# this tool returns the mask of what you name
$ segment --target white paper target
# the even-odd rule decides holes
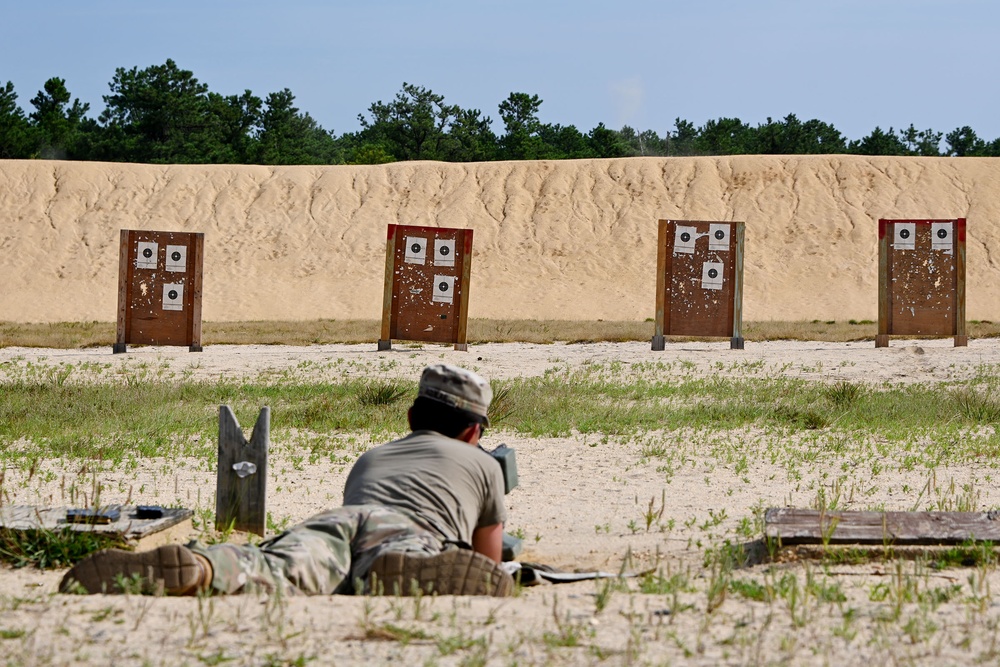
[[[722,289],[723,283],[723,273],[724,265],[720,262],[706,262],[703,264],[702,283],[702,289]]]
[[[163,310],[178,311],[183,310],[183,284],[163,284]]]
[[[898,223],[893,223],[894,229],[894,236],[893,247],[897,250],[915,250],[916,227],[915,223]]]
[[[936,222],[931,224],[932,244],[932,250],[944,251],[949,252],[953,250],[953,231],[954,223],[950,222]]]
[[[694,254],[695,242],[698,236],[696,228],[687,226],[677,226],[675,230],[674,241],[674,253],[679,253]]]
[[[435,239],[434,266],[455,267],[455,239]]]
[[[420,237],[413,237],[407,236],[405,239],[405,253],[404,260],[406,263],[421,264],[425,264],[426,258],[427,239]]]
[[[454,300],[454,288],[455,276],[449,276],[435,275],[433,279],[434,280],[432,298],[432,302],[453,304]]]
[[[170,272],[186,272],[186,264],[187,246],[173,245],[166,245],[166,270]]]
[[[712,223],[709,229],[709,251],[728,252],[730,247],[730,233],[731,225],[727,223],[726,224],[718,223]]]
[[[158,250],[158,244],[155,242],[141,241],[137,243],[137,250],[135,266],[138,269],[151,269],[155,270],[157,268]]]

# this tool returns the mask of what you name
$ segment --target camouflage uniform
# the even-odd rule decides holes
[[[263,590],[269,592],[277,590],[289,595],[301,594],[320,595],[353,593],[355,580],[364,580],[375,559],[387,551],[419,553],[430,555],[440,553],[446,546],[440,536],[411,512],[379,505],[347,505],[318,514],[257,546],[222,544],[207,546],[196,543],[189,548],[210,560],[214,571],[212,587],[215,591],[228,594]]]

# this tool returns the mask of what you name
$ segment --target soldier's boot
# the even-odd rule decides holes
[[[108,549],[96,553],[73,566],[61,580],[59,592],[79,592],[81,588],[89,594],[108,593],[137,592],[174,595],[194,595],[209,588],[212,580],[212,566],[206,558],[181,545],[166,545],[150,551],[134,552],[117,549]]]
[[[417,593],[447,595],[482,595],[500,597],[511,596],[514,586],[513,578],[497,563],[484,555],[469,550],[451,549],[432,556],[401,552],[389,552],[376,559],[370,570],[365,591],[370,594],[411,596]]]

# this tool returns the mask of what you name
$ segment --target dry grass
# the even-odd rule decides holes
[[[306,345],[336,343],[374,343],[380,336],[379,320],[315,320],[297,321],[204,322],[202,344],[257,344]],[[599,342],[646,341],[652,338],[654,327],[653,321],[513,320],[469,319],[468,338],[470,343],[501,342],[551,343],[556,341],[575,342]],[[112,322],[66,322],[49,324],[0,322],[0,348],[13,346],[57,348],[63,349],[110,346],[114,343],[116,325]],[[835,342],[874,340],[878,324],[869,320],[842,322],[814,320],[810,322],[767,321],[744,323],[744,338],[749,341],[780,340],[805,340]],[[1000,337],[1000,324],[984,321],[972,321],[967,324],[969,338]],[[674,340],[693,340],[690,336]]]

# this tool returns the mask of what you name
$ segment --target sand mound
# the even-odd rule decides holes
[[[599,319],[644,319],[653,315],[658,218],[746,221],[744,313],[746,320],[875,318],[877,313],[877,218],[968,217],[968,318],[1000,320],[1000,266],[992,253],[999,248],[1000,158],[868,158],[852,156],[737,156],[458,164],[410,163],[365,167],[162,166],[46,161],[0,161],[0,321],[113,321],[116,316],[119,229],[128,228],[206,233],[203,315],[209,321],[380,317],[386,224],[392,223],[474,228],[475,234],[470,313],[471,317]]]

